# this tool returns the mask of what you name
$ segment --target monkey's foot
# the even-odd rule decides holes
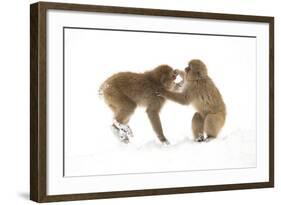
[[[204,134],[199,134],[195,139],[196,142],[202,142],[206,140],[204,136]]]
[[[215,139],[215,137],[211,135],[207,135],[207,139],[206,137],[205,142],[209,142]]]
[[[131,129],[128,125],[122,125],[121,123],[121,128],[120,129],[124,131],[127,135],[129,137],[134,137],[133,133]]]
[[[167,137],[162,136],[158,136],[158,138],[161,142],[162,144],[167,146],[171,144],[170,143],[166,138]]]
[[[128,142],[129,144],[129,139],[127,135],[127,133],[120,129],[115,125],[113,124],[111,127],[113,132],[116,137],[118,137],[118,139],[122,142],[127,144]]]
[[[163,141],[161,141],[164,146],[169,146],[170,144],[171,143],[167,140]]]
[[[128,125],[122,124],[118,122],[115,120],[114,120],[113,124],[120,130],[125,133],[127,133],[125,134],[129,137],[133,137],[133,133],[131,129]]]

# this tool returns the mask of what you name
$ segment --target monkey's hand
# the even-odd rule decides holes
[[[180,80],[180,82],[175,84],[175,89],[177,90],[183,87],[184,83],[183,79],[181,82]]]
[[[178,69],[175,69],[174,74],[175,72],[177,76],[178,75],[183,79],[184,79],[185,73],[186,72]]]
[[[163,88],[160,88],[156,90],[155,94],[156,96],[164,98],[165,96],[165,91],[167,91]]]
[[[174,74],[179,75],[181,71],[179,69],[175,69],[174,72]]]

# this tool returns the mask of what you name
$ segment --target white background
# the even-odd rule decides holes
[[[137,32],[103,31],[79,29],[65,29],[65,150],[66,176],[70,176],[154,172],[193,170],[221,169],[255,167],[256,163],[256,68],[256,59],[261,64],[261,58],[256,58],[256,38],[215,36],[161,34]],[[160,114],[165,135],[172,144],[168,147],[161,147],[155,134],[152,129],[144,109],[137,108],[129,123],[135,136],[127,146],[121,145],[111,131],[110,126],[112,122],[112,112],[97,93],[103,81],[114,73],[123,71],[142,72],[153,68],[160,64],[168,64],[174,68],[184,69],[191,58],[201,58],[206,64],[210,75],[221,92],[227,107],[227,118],[226,123],[217,140],[201,145],[192,142],[191,122],[195,109],[167,101]],[[49,70],[56,69],[50,72],[48,83],[56,83],[50,79],[59,72],[63,72],[60,61],[57,66],[50,63]],[[199,28],[202,22],[190,21],[173,28],[193,32],[190,25],[196,24]],[[51,41],[49,54],[57,56],[56,52],[60,47],[52,47]],[[215,29],[215,22],[204,27]],[[59,97],[54,97],[55,105],[60,104]],[[57,30],[55,37],[61,37],[61,29]],[[56,90],[60,89],[61,77],[58,85],[54,86]],[[68,25],[73,21],[69,20],[64,25]],[[157,27],[153,29],[159,31],[162,27]],[[109,27],[106,22],[103,27]],[[239,34],[239,29],[233,30]],[[144,29],[140,25],[137,29]],[[50,122],[53,120],[50,113]],[[150,18],[149,23],[154,24]],[[170,27],[165,31],[171,31]],[[215,33],[220,33],[216,29]],[[218,26],[221,30],[222,25]]]
[[[29,188],[29,5],[30,1],[23,1],[19,0],[2,3],[1,10],[1,24],[2,24],[0,41],[1,49],[0,83],[1,103],[0,109],[1,117],[1,124],[0,129],[2,142],[0,159],[2,163],[0,175],[1,183],[1,202],[7,204],[27,204],[32,203],[27,200]],[[192,194],[168,196],[119,199],[115,199],[95,201],[95,203],[102,204],[114,204],[119,203],[128,204],[135,203],[139,204],[148,203],[157,203],[168,204],[175,203],[179,204],[194,203],[204,203],[207,201],[210,203],[222,204],[253,203],[257,202],[266,203],[270,200],[276,201],[280,197],[279,180],[280,163],[278,161],[278,157],[281,153],[277,148],[276,153],[277,158],[276,163],[276,189],[252,190],[224,192],[216,192],[200,194]],[[235,1],[231,2],[225,1],[206,1],[200,0],[192,2],[178,1],[117,1],[80,1],[80,3],[90,3],[126,6],[147,7],[156,8],[218,12],[260,15],[275,15],[277,21],[281,17],[278,11],[277,1]],[[279,39],[276,39],[276,68],[278,68],[280,64],[278,52],[279,46]],[[276,126],[276,144],[278,147],[279,141],[280,129]],[[276,125],[278,125],[280,112],[279,107],[276,106]],[[280,35],[280,23],[276,22],[276,36]],[[276,105],[280,103],[280,94],[276,93]],[[94,202],[71,202],[71,204],[89,204]],[[279,90],[280,82],[276,82],[276,90]],[[276,69],[276,76],[279,76],[280,72]]]

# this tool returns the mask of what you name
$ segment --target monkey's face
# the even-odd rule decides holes
[[[189,81],[202,79],[206,77],[207,77],[207,69],[205,65],[201,60],[197,60],[195,59],[190,61],[188,67],[185,68],[186,76],[186,80],[191,80]]]
[[[173,86],[174,82],[174,81],[176,78],[178,74],[177,72],[173,70],[170,66],[163,66],[162,70],[161,68],[160,77],[160,81],[163,86],[165,89],[169,89]]]

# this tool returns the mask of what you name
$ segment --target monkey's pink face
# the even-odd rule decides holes
[[[165,88],[165,89],[169,89],[173,86],[174,82],[177,77],[178,73],[174,70],[171,67],[171,69],[167,71],[162,73],[161,80],[162,83]]]

